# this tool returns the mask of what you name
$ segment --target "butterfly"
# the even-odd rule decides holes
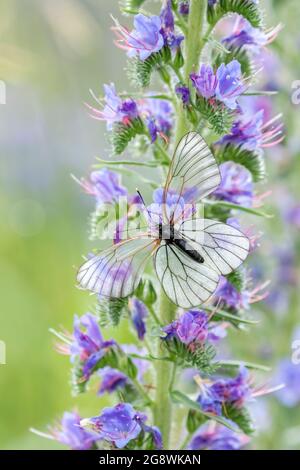
[[[168,298],[179,307],[186,309],[199,306],[208,300],[216,290],[221,275],[226,275],[239,267],[249,254],[249,240],[245,235],[232,226],[216,221],[191,216],[187,218],[183,208],[186,195],[190,195],[194,203],[214,192],[221,182],[219,167],[211,151],[205,141],[198,133],[189,132],[179,142],[172,158],[162,196],[162,209],[158,219],[149,211],[148,216],[149,226],[154,224],[154,230],[144,232],[140,231],[87,260],[80,268],[77,275],[77,280],[81,288],[86,289],[107,298],[124,298],[131,295],[138,286],[149,258],[153,257],[156,274]],[[172,204],[167,205],[171,194]]]

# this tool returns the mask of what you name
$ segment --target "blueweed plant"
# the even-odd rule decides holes
[[[91,117],[106,122],[112,152],[111,159],[98,161],[89,178],[78,181],[84,191],[94,197],[96,207],[90,219],[90,235],[95,240],[110,238],[105,251],[88,256],[78,275],[79,285],[96,293],[94,311],[75,318],[73,332],[54,332],[59,338],[58,351],[71,356],[73,392],[85,393],[91,382],[97,383],[99,395],[111,394],[112,405],[96,412],[94,417],[82,417],[74,412],[65,413],[59,426],[51,429],[48,436],[76,449],[238,449],[248,443],[254,428],[247,406],[251,400],[270,391],[256,386],[253,369],[265,370],[264,366],[229,359],[224,347],[227,330],[252,328],[250,305],[266,297],[265,285],[254,286],[248,269],[241,265],[248,253],[258,249],[258,237],[240,216],[263,217],[268,215],[262,209],[262,196],[257,194],[255,184],[265,179],[264,149],[280,142],[283,137],[279,116],[267,116],[263,107],[255,106],[258,98],[269,93],[259,88],[260,53],[278,34],[281,25],[266,31],[259,2],[254,0],[165,0],[153,3],[153,8],[160,8],[156,15],[148,12],[150,0],[122,0],[119,7],[124,18],[111,18],[116,45],[124,50],[128,57],[127,74],[137,90],[133,93],[118,93],[113,83],[104,86],[104,95],[88,106]],[[128,324],[136,336],[135,344],[122,344],[106,335],[107,326],[128,328]],[[168,235],[162,221],[165,216],[168,222],[180,219],[187,229],[185,236],[179,235],[174,223],[170,223]],[[120,179],[129,174],[141,191],[130,193]],[[202,222],[199,227],[199,197],[202,202]],[[153,191],[153,203],[145,204],[149,191]],[[230,34],[224,37],[223,24],[229,24]],[[161,83],[150,91],[151,83]],[[150,260],[153,253],[156,270]]]

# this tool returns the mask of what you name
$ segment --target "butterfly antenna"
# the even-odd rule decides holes
[[[143,197],[137,187],[136,190],[136,191],[141,200],[144,207],[152,223],[153,221],[152,216],[150,211],[149,211],[147,206],[146,205]]]

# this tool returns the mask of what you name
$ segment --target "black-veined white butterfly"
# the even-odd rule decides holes
[[[120,242],[88,260],[80,267],[77,277],[80,286],[102,296],[113,298],[123,298],[132,294],[138,286],[146,264],[150,257],[154,256],[155,269],[166,295],[178,306],[186,309],[198,306],[207,301],[216,290],[220,276],[228,274],[240,266],[249,253],[249,241],[239,230],[221,222],[206,219],[192,218],[185,220],[177,216],[183,212],[177,208],[182,202],[182,196],[188,192],[193,195],[194,203],[213,192],[219,186],[221,179],[219,169],[215,159],[208,146],[201,136],[194,132],[190,132],[181,139],[175,151],[169,170],[163,192],[163,217],[155,225],[156,230],[137,233],[137,235]],[[168,194],[179,195],[171,210],[166,210]]]

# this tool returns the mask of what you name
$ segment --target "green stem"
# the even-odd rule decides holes
[[[185,63],[183,76],[185,83],[189,82],[190,73],[198,69],[201,52],[204,45],[203,39],[206,22],[205,23],[207,4],[207,0],[190,0],[190,8],[187,33],[185,41]],[[189,129],[189,123],[184,109],[182,103],[178,107],[178,118],[175,143],[177,143]]]
[[[169,394],[169,389],[172,382],[174,366],[171,362],[163,361],[158,361],[156,367],[157,376],[156,385],[156,392],[154,408],[154,422],[159,428],[162,434],[164,449],[168,449],[169,447],[171,427],[171,422],[172,406]],[[163,291],[161,293],[160,314],[160,318],[163,324],[171,323],[174,320],[176,311],[176,306],[168,299]],[[161,348],[161,343],[159,340],[157,355],[159,356],[163,356],[164,352]]]

